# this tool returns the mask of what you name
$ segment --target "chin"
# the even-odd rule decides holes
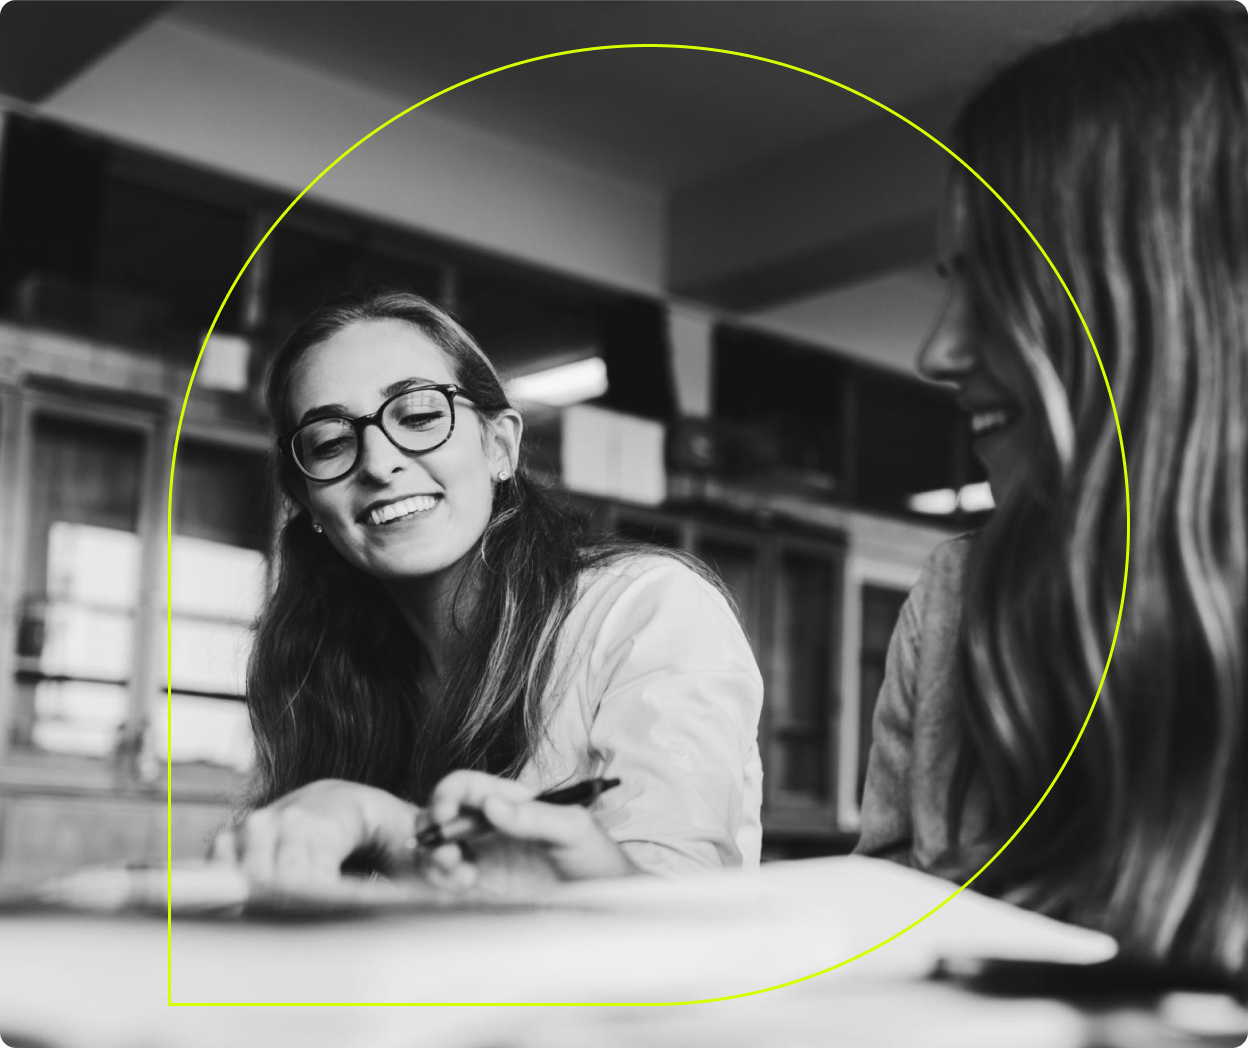
[[[996,504],[1000,505],[1009,490],[1018,483],[1027,467],[1027,456],[1018,445],[1013,433],[1003,433],[984,442],[987,446],[976,448],[976,456],[984,468]]]
[[[452,565],[441,561],[422,559],[414,561],[396,561],[372,562],[362,568],[365,572],[382,581],[402,582],[419,580],[435,576],[447,570]]]
[[[409,558],[387,558],[379,562],[375,560],[363,569],[381,581],[398,583],[428,580],[460,571],[468,563],[470,551],[450,552],[442,556],[430,555],[422,550],[423,555]]]

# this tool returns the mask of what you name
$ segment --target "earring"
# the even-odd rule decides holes
[[[500,481],[505,481],[509,479],[511,475],[509,471],[505,470],[501,470],[496,477]]]
[[[319,522],[313,521],[311,526],[313,531],[318,534],[321,534],[323,531],[323,526]]]

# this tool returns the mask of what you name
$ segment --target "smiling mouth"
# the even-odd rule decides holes
[[[974,438],[984,437],[1008,428],[1017,420],[1017,413],[1006,409],[995,409],[973,412],[970,417],[971,429]]]
[[[381,526],[395,523],[428,512],[434,508],[440,500],[441,496],[435,495],[418,495],[375,508],[361,516],[361,521],[368,526]]]

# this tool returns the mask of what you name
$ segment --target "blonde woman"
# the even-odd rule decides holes
[[[1038,50],[1000,73],[964,106],[951,145],[1014,208],[1052,258],[1083,311],[1112,385],[1130,476],[1130,576],[1112,664],[1086,733],[1054,789],[1032,820],[974,887],[1117,936],[1128,956],[1244,976],[1248,944],[1248,58],[1248,14],[1235,6],[1184,5]],[[999,506],[983,532],[938,549],[900,617],[875,718],[859,850],[965,880],[1021,825],[1063,763],[1097,692],[1117,622],[1126,551],[1127,511],[1118,433],[1099,365],[1073,307],[1044,258],[1001,204],[961,169],[954,170],[942,224],[940,262],[950,290],[948,305],[918,361],[928,377],[955,385]]]

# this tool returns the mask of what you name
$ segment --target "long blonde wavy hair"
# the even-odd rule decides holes
[[[975,886],[1116,935],[1130,955],[1243,975],[1248,937],[1248,618],[1248,16],[1234,5],[1185,5],[1040,49],[1002,72],[965,105],[954,134],[957,152],[1009,202],[1053,259],[1088,322],[1115,397],[1130,479],[1130,571],[1116,651],[1091,721],[1060,781],[1032,821]],[[967,177],[968,233],[965,247],[975,305],[1034,377],[1034,399],[1049,431],[1028,465],[1028,483],[1017,485],[981,534],[965,585],[961,653],[964,686],[964,744],[949,801],[954,841],[972,781],[979,780],[991,798],[991,834],[948,855],[954,873],[969,876],[1024,819],[1061,766],[1097,692],[1119,615],[1127,537],[1127,512],[1118,431],[1096,357],[1063,288],[1018,224],[985,189]]]

